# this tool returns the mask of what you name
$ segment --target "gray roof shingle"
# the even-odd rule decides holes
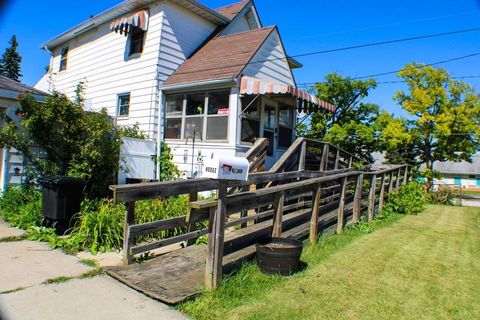
[[[26,92],[30,92],[37,95],[47,96],[48,94],[44,92],[16,81],[4,76],[0,76],[0,89],[2,89],[16,92],[21,93]]]

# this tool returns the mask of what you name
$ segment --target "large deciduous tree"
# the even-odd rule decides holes
[[[398,74],[406,83],[409,90],[397,92],[394,97],[398,104],[414,118],[410,123],[410,131],[417,155],[421,163],[425,165],[427,176],[431,182],[433,163],[437,161],[471,161],[471,156],[480,149],[480,97],[471,86],[458,80],[454,80],[446,70],[416,63],[412,63],[405,66]]]
[[[10,46],[7,48],[0,59],[0,74],[11,79],[16,81],[20,81],[21,73],[21,65],[22,58],[19,54],[17,50],[18,46],[18,43],[15,35],[13,35],[10,40],[9,43]]]
[[[320,112],[313,114],[310,123],[310,129],[305,132],[305,135],[311,138],[324,140],[340,147],[358,156],[367,161],[371,161],[371,153],[377,149],[374,129],[372,125],[375,121],[379,113],[378,105],[362,102],[363,99],[367,97],[370,91],[376,87],[376,83],[374,79],[360,80],[354,80],[349,77],[343,77],[336,73],[331,73],[326,76],[324,82],[318,83],[314,86],[317,92],[317,97],[334,105],[336,109],[334,113]]]

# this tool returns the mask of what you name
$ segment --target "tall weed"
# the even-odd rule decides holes
[[[405,185],[404,184],[399,192],[394,192],[389,195],[387,202],[386,202],[382,211],[379,216],[380,218],[388,216],[394,213],[403,214],[417,214],[425,209],[426,205],[429,201],[429,197],[427,192],[425,191],[424,186],[419,183],[415,182],[410,182]]]

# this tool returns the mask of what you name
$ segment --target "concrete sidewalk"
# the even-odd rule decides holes
[[[152,319],[187,319],[184,315],[164,304],[149,298],[125,286],[107,275],[88,276],[95,268],[82,264],[80,258],[66,254],[59,250],[52,250],[47,244],[25,240],[4,242],[2,238],[21,235],[22,231],[7,226],[5,222],[0,221],[0,319],[5,320],[30,319]]]

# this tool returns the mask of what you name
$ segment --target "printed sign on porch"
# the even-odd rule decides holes
[[[228,115],[229,113],[229,108],[220,108],[222,109],[218,109],[217,114],[220,115]]]

